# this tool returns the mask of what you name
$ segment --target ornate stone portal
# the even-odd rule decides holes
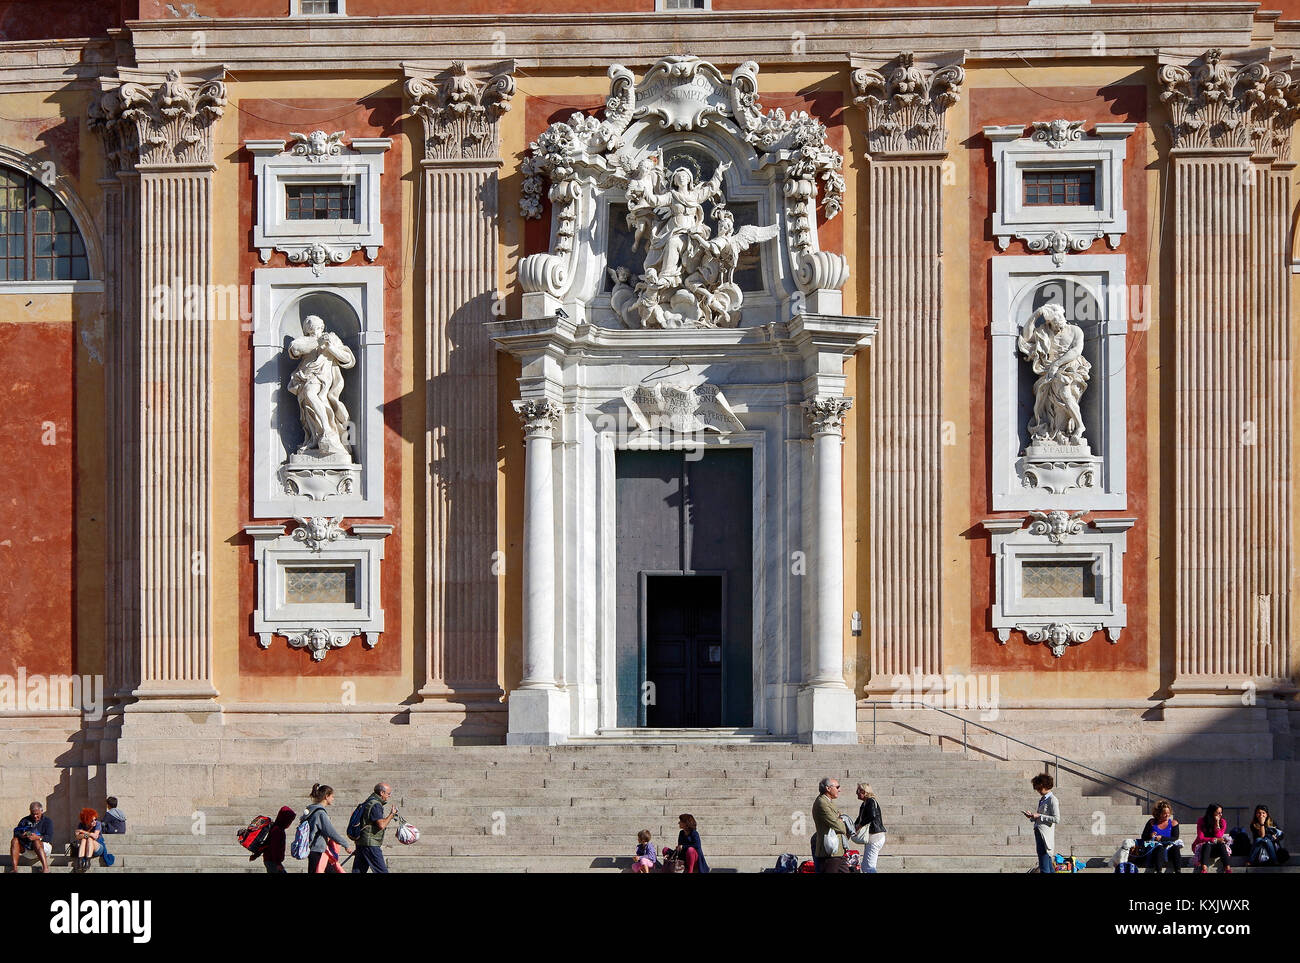
[[[843,362],[874,335],[875,319],[839,315],[848,268],[842,255],[818,247],[817,207],[829,218],[838,214],[843,187],[842,158],[827,142],[824,124],[803,112],[764,111],[757,100],[757,64],[743,63],[727,81],[714,65],[683,55],[655,63],[638,84],[630,70],[614,65],[604,116],[575,115],[540,134],[526,163],[522,214],[538,218],[551,200],[551,249],[521,259],[524,317],[489,325],[498,346],[521,362],[519,410],[526,436],[523,584],[523,682],[509,695],[509,742],[546,745],[619,727],[619,696],[645,684],[647,669],[619,659],[638,644],[620,618],[618,545],[630,530],[667,530],[679,509],[660,501],[664,516],[619,517],[618,465],[625,451],[687,451],[686,461],[726,448],[748,448],[752,514],[728,520],[752,530],[753,557],[744,574],[726,568],[726,604],[749,609],[741,704],[728,702],[741,726],[815,742],[856,742],[856,700],[844,680],[843,545],[841,459],[845,412]],[[714,565],[703,551],[680,563],[682,576]]]

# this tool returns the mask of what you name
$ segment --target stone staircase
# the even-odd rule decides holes
[[[394,872],[616,871],[629,864],[638,829],[650,829],[657,846],[675,844],[678,813],[695,814],[711,869],[720,872],[757,872],[771,867],[782,852],[805,858],[813,828],[811,809],[822,776],[836,776],[844,787],[839,807],[852,817],[859,806],[852,790],[860,779],[873,784],[890,834],[879,864],[882,872],[1027,871],[1035,864],[1032,828],[1020,812],[1037,801],[1029,785],[1035,764],[975,759],[925,743],[818,747],[745,741],[705,744],[665,740],[639,744],[599,742],[558,747],[457,747],[383,755],[346,773],[313,763],[246,764],[243,781],[228,772],[222,782],[234,790],[201,802],[194,817],[150,825],[144,813],[128,810],[130,834],[109,839],[120,872],[263,872],[260,860],[250,863],[234,836],[256,814],[274,815],[283,804],[302,812],[311,783],[322,779],[337,790],[331,817],[341,832],[352,809],[381,778],[392,785],[398,808],[423,834],[416,845],[400,846],[391,830],[384,849]],[[1145,818],[1141,802],[1124,795],[1092,795],[1089,782],[1068,776],[1056,792],[1064,812],[1056,846],[1099,867],[1124,838],[1139,831]],[[288,861],[290,871],[305,871],[305,864]]]

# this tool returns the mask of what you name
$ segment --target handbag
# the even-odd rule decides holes
[[[659,872],[673,874],[686,872],[686,865],[684,860],[674,857],[666,857],[660,865]]]
[[[828,829],[822,840],[823,849],[828,856],[833,853],[839,844],[839,833],[834,828]]]

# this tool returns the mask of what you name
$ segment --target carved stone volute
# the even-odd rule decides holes
[[[223,114],[227,100],[225,84],[218,80],[185,82],[176,70],[170,70],[159,84],[115,78],[106,82],[106,89],[89,110],[89,126],[103,135],[110,169],[127,170],[134,166],[199,165],[213,164],[212,126]]]
[[[912,51],[903,51],[896,59],[879,70],[868,67],[859,68],[851,75],[855,94],[854,103],[865,111],[867,122],[868,149],[872,154],[889,153],[939,152],[946,150],[946,110],[960,100],[960,90],[965,78],[961,64],[918,64]]]
[[[406,83],[406,91],[411,101],[411,112],[422,120],[424,129],[425,158],[429,160],[496,159],[499,155],[498,119],[510,109],[515,86],[510,72],[500,72],[485,80],[477,80],[471,77],[464,63],[456,60],[449,69],[434,77],[410,77]]]
[[[1214,48],[1186,64],[1168,63],[1160,68],[1161,101],[1168,105],[1172,116],[1168,125],[1174,149],[1246,148],[1263,155],[1287,159],[1290,151],[1291,132],[1300,110],[1300,89],[1288,72],[1291,63],[1277,64],[1263,60],[1245,61]]]

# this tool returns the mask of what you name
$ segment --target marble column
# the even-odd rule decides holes
[[[103,134],[110,168],[118,173],[121,187],[110,191],[105,203],[118,208],[122,224],[110,238],[110,268],[118,271],[110,292],[121,321],[108,400],[115,405],[111,486],[117,492],[110,510],[110,570],[124,576],[113,591],[122,611],[111,616],[108,663],[117,675],[119,695],[133,697],[140,708],[189,712],[217,710],[212,664],[210,430],[211,359],[207,297],[211,279],[212,126],[224,111],[225,87],[219,80],[183,81],[174,70],[162,80],[123,68],[91,109],[91,126]]]
[[[1235,703],[1265,691],[1295,691],[1289,675],[1289,583],[1292,566],[1290,456],[1291,442],[1290,281],[1287,239],[1290,211],[1290,135],[1299,104],[1293,79],[1256,55],[1227,56],[1214,49],[1191,61],[1166,62],[1160,71],[1161,98],[1170,108],[1174,265],[1174,370],[1175,628],[1174,704],[1215,695]]]
[[[563,741],[569,729],[567,696],[556,686],[555,633],[556,614],[555,575],[556,562],[552,449],[555,429],[563,409],[548,399],[524,399],[513,403],[524,425],[526,452],[522,575],[523,587],[523,677],[519,687],[510,693],[508,744],[552,744]]]
[[[412,113],[422,119],[425,155],[420,163],[425,304],[426,421],[425,442],[425,674],[415,711],[503,712],[498,655],[498,585],[502,564],[497,542],[496,355],[483,324],[493,320],[498,297],[498,172],[501,165],[497,120],[509,109],[514,86],[508,72],[481,81],[470,76],[463,63],[433,75],[408,75],[406,86]]]
[[[941,435],[942,223],[942,177],[946,157],[946,110],[958,100],[965,73],[958,62],[921,64],[907,51],[880,69],[865,66],[852,73],[856,104],[863,109],[869,161],[869,309],[882,320],[874,347],[870,380],[870,591],[866,617],[870,626],[871,656],[869,692],[891,692],[893,676],[942,672],[942,439]]]
[[[813,661],[808,684],[816,686],[844,687],[843,656],[844,603],[843,594],[843,549],[842,468],[843,423],[853,399],[836,397],[818,397],[804,404],[813,442],[813,482],[811,494],[814,521],[813,548],[810,567],[813,583]]]
[[[809,489],[806,496],[811,505],[812,530],[808,574],[812,586],[810,628],[806,679],[799,696],[798,728],[801,739],[816,744],[853,743],[857,741],[856,700],[844,677],[843,658],[844,635],[843,558],[842,460],[843,422],[853,400],[839,396],[817,395],[802,404],[810,425],[813,450]]]

